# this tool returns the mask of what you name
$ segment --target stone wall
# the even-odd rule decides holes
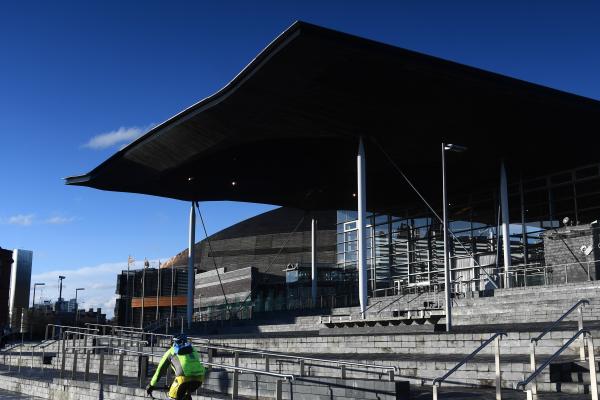
[[[545,232],[543,236],[544,244],[544,255],[546,267],[553,267],[548,269],[548,283],[582,282],[588,280],[588,267],[589,269],[589,279],[596,280],[600,277],[600,263],[596,262],[600,259],[600,228],[593,228],[589,225],[569,226]]]

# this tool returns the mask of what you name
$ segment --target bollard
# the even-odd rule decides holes
[[[535,350],[537,343],[536,341],[532,341],[531,343],[530,358],[530,369],[532,373],[535,372],[536,368],[536,361]],[[531,387],[529,391],[528,392],[530,391],[532,395],[537,395],[537,378],[534,378],[531,383]]]
[[[117,385],[122,385],[123,379],[123,368],[124,358],[124,354],[122,351],[119,355],[118,368],[117,381]]]
[[[41,375],[44,376],[45,374],[45,347],[42,347],[42,351],[41,368]]]
[[[598,385],[596,373],[596,366],[594,350],[593,340],[591,335],[586,335],[588,351],[589,364],[590,382],[590,391],[592,400],[598,400]]]
[[[341,379],[346,379],[346,366],[344,365],[342,365],[340,366],[341,370]]]
[[[53,340],[56,336],[56,327],[54,324],[52,327],[52,338]]]
[[[301,359],[300,362],[300,376],[305,376],[305,363],[303,359]]]
[[[270,360],[268,356],[265,356],[265,371],[268,372],[270,371]]]
[[[99,365],[98,374],[98,383],[103,383],[103,379],[104,363],[104,353],[102,350],[100,353]]]
[[[432,389],[432,400],[438,400],[438,388],[436,384],[434,382]]]
[[[181,320],[181,329],[180,333],[183,334],[184,332],[184,318],[182,315]]]
[[[496,394],[496,400],[501,400],[502,396],[501,391],[501,381],[500,358],[500,336],[495,337],[495,372]]]
[[[48,340],[49,329],[49,325],[46,325],[45,332],[44,341]]]
[[[74,348],[73,353],[73,357],[72,370],[71,379],[75,380],[76,379],[77,369],[77,358],[78,352]]]
[[[85,368],[84,377],[84,381],[89,381],[89,377],[90,361],[90,357],[91,352],[89,350],[85,350],[86,355]]]
[[[279,379],[276,381],[275,400],[282,400],[282,381],[283,380]]]
[[[394,369],[390,369],[388,373],[389,382],[390,381],[394,381],[395,376]]]

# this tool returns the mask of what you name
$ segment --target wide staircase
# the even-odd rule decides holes
[[[330,315],[296,317],[283,323],[224,325],[221,329],[208,333],[199,325],[188,331],[209,369],[204,385],[196,392],[195,399],[447,399],[496,399],[499,393],[503,399],[592,399],[598,376],[597,348],[600,342],[600,283],[590,282],[558,286],[496,290],[494,296],[453,299],[455,328],[450,334],[439,330],[445,318],[431,317],[424,311],[440,309],[436,296],[430,293],[372,299],[365,319],[361,323],[355,308],[337,309]],[[90,325],[84,327],[49,326],[46,341],[8,344],[0,353],[0,388],[50,399],[132,399],[145,397],[144,390],[161,356],[170,344],[171,335],[181,328],[164,326],[168,333],[151,333],[124,327]],[[396,318],[399,324],[384,322]],[[166,385],[171,376],[160,381]],[[341,324],[337,320],[357,322]]]

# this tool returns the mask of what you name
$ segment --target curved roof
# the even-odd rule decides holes
[[[185,200],[227,200],[265,203],[307,209],[355,209],[356,153],[359,135],[364,137],[367,156],[368,209],[390,213],[415,198],[384,155],[384,151],[409,175],[427,197],[438,196],[440,174],[440,143],[444,141],[469,146],[469,152],[448,158],[449,187],[458,190],[497,180],[499,159],[506,158],[510,171],[532,175],[599,160],[597,153],[583,138],[588,134],[597,134],[600,123],[600,102],[422,54],[297,21],[272,42],[224,88],[157,126],[86,174],[67,178],[67,184],[113,191],[133,192]]]

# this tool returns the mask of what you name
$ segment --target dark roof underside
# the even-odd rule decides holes
[[[414,195],[383,155],[382,147],[428,197],[437,200],[440,186],[440,142],[457,143],[470,147],[468,152],[448,158],[449,187],[455,190],[467,190],[497,181],[500,159],[505,157],[511,176],[532,176],[600,160],[597,150],[590,142],[600,129],[600,102],[300,22],[293,25],[275,40],[223,89],[163,123],[85,175],[67,178],[67,183],[105,190],[141,193],[184,200],[226,200],[265,203],[308,209],[355,209],[356,154],[359,135],[364,137],[367,156],[368,209],[391,213],[416,200]]]

